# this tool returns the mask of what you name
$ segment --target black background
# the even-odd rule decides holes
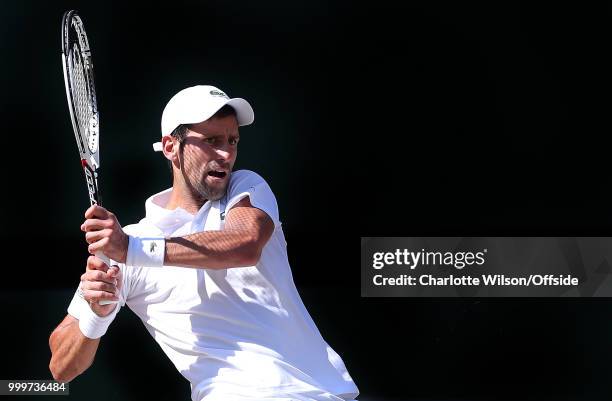
[[[611,235],[609,159],[610,11],[607,3],[513,2],[372,2],[278,1],[233,1],[118,2],[0,2],[0,67],[3,192],[1,197],[3,269],[0,297],[6,306],[3,322],[0,378],[49,378],[47,336],[62,318],[85,262],[87,248],[78,228],[88,201],[67,110],[60,58],[60,18],[66,9],[80,10],[92,45],[101,120],[101,184],[104,205],[115,212],[124,226],[141,218],[144,198],[170,185],[166,163],[150,147],[158,138],[161,112],[168,99],[181,88],[197,84],[215,84],[231,96],[246,97],[255,109],[256,123],[243,129],[237,168],[250,168],[265,177],[277,196],[296,284],[325,339],[339,352],[366,400],[509,399],[567,400],[612,399],[608,384],[612,331],[610,301],[603,299],[368,299],[359,297],[359,236],[491,235]],[[71,399],[190,399],[187,385],[131,313],[125,311],[105,337],[93,368],[73,382]]]

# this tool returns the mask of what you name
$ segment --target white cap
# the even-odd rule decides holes
[[[245,100],[241,98],[230,98],[221,90],[213,86],[205,85],[199,85],[184,89],[179,92],[170,99],[165,108],[162,115],[161,126],[161,137],[170,135],[176,127],[182,124],[193,124],[202,122],[207,120],[225,105],[231,106],[236,112],[237,121],[240,127],[251,124],[254,120],[254,113],[250,104]],[[162,142],[153,143],[153,149],[156,151],[162,151]]]

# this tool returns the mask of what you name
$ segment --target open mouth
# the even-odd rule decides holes
[[[208,173],[208,175],[213,177],[222,179],[223,178],[227,175],[227,173],[223,171],[219,171],[213,170]]]

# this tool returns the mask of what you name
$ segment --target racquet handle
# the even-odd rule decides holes
[[[110,260],[106,255],[101,252],[98,252],[94,255],[99,258],[110,268],[111,264]],[[118,303],[118,301],[106,300],[100,300],[98,305],[105,305]]]

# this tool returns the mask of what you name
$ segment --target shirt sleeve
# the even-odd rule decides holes
[[[226,214],[236,204],[248,195],[251,205],[263,211],[270,216],[273,221],[276,229],[281,226],[278,209],[277,201],[270,187],[264,179],[256,173],[248,170],[240,170],[232,173],[231,181],[228,190],[228,202],[225,208]]]

